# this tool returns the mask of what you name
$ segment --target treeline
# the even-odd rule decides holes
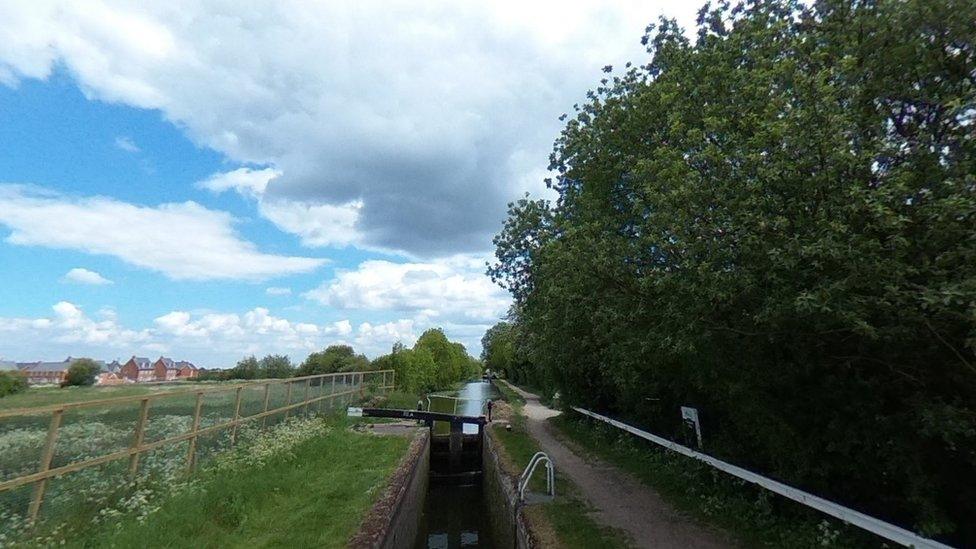
[[[882,517],[962,545],[976,545],[976,227],[976,4],[972,1],[912,0],[901,2],[760,2],[702,10],[695,39],[689,39],[670,21],[663,21],[644,36],[650,58],[619,73],[611,70],[566,124],[551,158],[557,202],[525,199],[511,205],[489,274],[515,297],[510,320],[485,334],[483,362],[521,381],[559,391],[571,402],[630,419],[673,438],[680,435],[679,405],[699,408],[707,451]]]
[[[449,341],[441,328],[432,328],[423,333],[411,350],[398,343],[393,346],[392,352],[370,361],[366,356],[356,353],[352,347],[347,345],[332,345],[322,351],[312,353],[296,367],[286,355],[268,355],[260,359],[253,356],[246,357],[239,361],[234,368],[223,370],[207,370],[200,373],[199,380],[244,380],[291,377],[344,372],[379,370],[394,370],[396,374],[396,385],[399,390],[418,393],[448,388],[455,383],[480,375],[481,363],[470,356],[462,344]]]

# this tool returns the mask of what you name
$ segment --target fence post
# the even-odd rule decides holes
[[[386,380],[387,374],[385,370],[382,373],[382,375],[381,390],[385,391],[386,389]]]
[[[395,390],[396,384],[396,372],[394,369],[392,372],[391,386],[391,390]]]
[[[44,472],[49,470],[53,457],[58,433],[64,412],[63,408],[53,411],[45,443],[43,448],[38,472]],[[37,519],[43,499],[48,479],[44,478],[39,480],[35,483],[32,497],[29,508],[29,515],[31,524],[35,523]]]
[[[197,431],[199,430],[201,409],[202,407],[203,393],[199,392],[197,395],[193,423],[191,433],[193,434],[189,440],[189,446],[187,458],[187,469],[192,470],[195,463],[195,459],[197,435]]]
[[[270,382],[265,383],[264,390],[263,413],[266,413],[268,410],[270,394]],[[262,427],[263,429],[266,425],[267,416],[262,416]]]
[[[141,402],[139,416],[133,436],[131,448],[137,451],[130,456],[129,471],[130,479],[135,477],[137,473],[141,453],[138,449],[141,447],[144,440],[145,426],[148,416],[149,398],[144,398]]]
[[[304,395],[304,402],[303,413],[306,418],[308,415],[308,407],[309,393],[311,378],[306,379]]]
[[[291,398],[293,383],[289,382],[286,382],[287,389],[286,394],[286,402],[285,407],[290,406],[291,402]],[[290,416],[290,409],[285,409],[285,420]]]
[[[231,445],[232,447],[236,445],[236,439],[238,428],[238,421],[240,417],[240,411],[242,396],[243,386],[238,386],[236,393],[234,418],[234,423],[232,428],[231,441]]]

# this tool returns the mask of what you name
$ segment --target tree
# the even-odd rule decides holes
[[[347,345],[331,345],[323,351],[313,353],[308,356],[299,368],[298,375],[300,376],[340,372],[361,371],[370,369],[370,362],[364,355],[356,354],[353,348]]]
[[[62,387],[67,386],[89,386],[94,384],[101,369],[100,365],[90,358],[80,358],[73,361],[69,367],[65,377],[61,384]]]
[[[710,424],[710,450],[814,491],[967,546],[976,542],[976,429],[976,239],[976,141],[973,130],[976,95],[976,2],[952,1],[838,2],[757,2],[702,10],[695,38],[689,39],[673,21],[663,20],[644,37],[650,57],[616,74],[612,69],[567,122],[551,158],[553,203],[526,198],[510,206],[488,274],[512,293],[518,313],[515,350],[524,349],[526,363],[570,401],[625,416],[664,434],[679,434],[678,405],[697,405]]]
[[[234,368],[230,369],[227,373],[227,378],[232,379],[251,380],[260,378],[261,369],[258,361],[253,354],[240,360]]]
[[[4,371],[0,371],[0,397],[2,397],[21,392],[27,389],[28,385],[26,378],[17,372]]]
[[[285,378],[292,377],[295,373],[295,369],[287,355],[268,355],[261,359],[258,365],[260,372],[260,377],[269,378]]]

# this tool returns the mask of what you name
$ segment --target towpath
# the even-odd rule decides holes
[[[585,457],[578,447],[555,435],[553,426],[546,420],[561,413],[542,404],[538,396],[502,381],[525,399],[524,411],[529,432],[554,462],[558,471],[572,480],[594,510],[593,515],[597,522],[626,532],[637,547],[656,548],[695,548],[707,549],[730,548],[736,546],[731,540],[679,513],[663,500],[659,494],[628,473],[591,455]]]

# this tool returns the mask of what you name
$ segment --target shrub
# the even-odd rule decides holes
[[[0,397],[18,393],[27,389],[28,385],[25,377],[16,372],[0,371]]]
[[[89,386],[94,384],[98,373],[100,372],[101,368],[94,360],[87,358],[81,358],[74,361],[69,368],[65,378],[61,385],[62,387],[69,386]]]

